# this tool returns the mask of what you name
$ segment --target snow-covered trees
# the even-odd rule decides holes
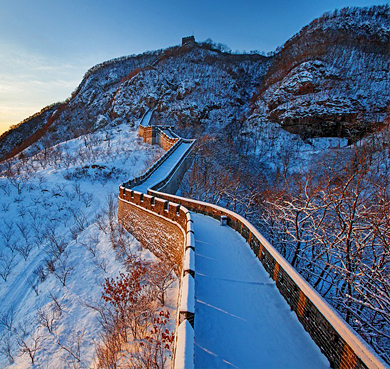
[[[389,132],[385,129],[380,133],[373,135],[353,147],[327,150],[315,155],[308,155],[306,143],[291,140],[286,142],[278,136],[273,144],[274,157],[258,155],[256,151],[247,151],[245,146],[239,145],[240,138],[206,137],[199,141],[193,166],[187,174],[181,188],[182,193],[186,196],[219,204],[246,216],[261,229],[268,239],[281,253],[341,314],[386,360],[390,359],[385,352],[390,348],[389,334],[390,330],[388,304],[390,296],[390,253],[389,249],[390,233],[389,210],[390,206],[388,146]],[[259,133],[261,141],[270,133],[264,130]],[[276,149],[283,146],[284,155]]]
[[[141,144],[133,131],[124,126],[122,133],[119,126],[109,134],[110,140],[105,142],[106,132],[99,132],[68,142],[56,145],[52,140],[47,140],[45,147],[30,148],[30,155],[20,155],[0,165],[0,190],[1,194],[0,235],[0,367],[6,367],[15,362],[17,366],[46,365],[57,367],[85,367],[93,362],[95,354],[93,338],[98,339],[101,328],[99,324],[99,311],[84,308],[93,305],[84,300],[99,300],[104,279],[126,270],[123,263],[134,250],[139,250],[139,244],[127,234],[123,234],[122,244],[116,243],[116,235],[121,232],[116,221],[116,196],[112,195],[122,180],[143,170],[148,160],[161,150]]]
[[[327,158],[315,172],[298,173],[284,177],[273,187],[263,192],[264,205],[263,219],[270,227],[268,234],[274,244],[299,272],[326,298],[341,312],[346,321],[358,331],[386,360],[390,360],[386,353],[390,344],[389,304],[390,298],[390,231],[389,214],[390,198],[388,172],[378,172],[371,166],[373,160],[380,160],[364,147],[358,147],[350,156]]]

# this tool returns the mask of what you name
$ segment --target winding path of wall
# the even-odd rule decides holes
[[[169,128],[140,126],[139,132],[145,142],[156,143],[169,148],[165,155],[142,176],[123,184],[120,188],[118,218],[142,243],[157,254],[166,253],[176,262],[178,275],[182,275],[179,305],[177,336],[176,367],[194,368],[194,342],[193,329],[195,309],[194,289],[196,288],[193,277],[195,273],[194,259],[195,241],[193,219],[191,212],[203,214],[216,219],[225,218],[228,226],[238,232],[245,240],[275,283],[280,293],[297,316],[301,324],[328,359],[333,368],[385,368],[386,366],[368,346],[318,294],[246,219],[233,212],[218,206],[173,195],[162,191],[174,192],[180,177],[189,164],[191,150],[194,144],[194,140],[184,140],[176,136]],[[170,189],[170,182],[175,184]]]

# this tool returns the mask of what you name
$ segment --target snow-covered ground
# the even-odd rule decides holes
[[[92,367],[95,354],[95,343],[99,341],[99,312],[90,307],[99,303],[105,278],[114,277],[124,269],[123,261],[113,249],[108,232],[104,230],[109,211],[109,203],[117,205],[118,184],[141,173],[164,152],[159,147],[143,144],[136,134],[124,124],[117,127],[62,143],[47,152],[31,158],[12,162],[13,178],[1,174],[0,183],[0,368],[27,368],[33,366],[27,350],[36,350],[34,360],[38,367],[47,368]],[[153,254],[141,249],[138,241],[132,239],[133,250],[139,250],[145,259],[154,259]],[[45,320],[51,320],[51,333],[45,325]]]
[[[199,214],[192,214],[196,243],[195,308],[195,368],[329,368],[329,363],[304,329],[293,312],[278,291],[274,281],[268,275],[243,238],[232,229],[226,226],[220,226],[217,220]]]

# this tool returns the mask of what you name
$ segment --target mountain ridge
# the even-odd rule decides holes
[[[345,137],[355,139],[375,130],[375,126],[389,122],[389,84],[390,16],[389,6],[376,6],[369,8],[347,8],[326,14],[312,22],[287,41],[274,57],[246,54],[236,55],[222,52],[214,42],[206,42],[118,58],[96,65],[87,71],[82,81],[65,104],[62,112],[56,116],[48,134],[53,142],[76,137],[83,132],[89,132],[103,127],[107,124],[118,124],[119,120],[128,122],[131,127],[149,107],[156,106],[161,119],[181,128],[199,131],[218,131],[223,126],[233,124],[237,121],[247,121],[251,116],[256,115],[261,119],[280,124],[282,128],[306,138],[323,136],[328,137]],[[55,109],[47,109],[0,136],[0,157],[4,159],[21,150],[21,144],[36,131],[43,127]]]

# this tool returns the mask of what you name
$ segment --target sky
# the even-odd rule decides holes
[[[210,38],[216,42],[226,44],[234,51],[258,50],[267,52],[275,50],[307,24],[327,11],[348,6],[364,6],[388,4],[388,1],[354,0],[164,0],[0,0],[0,134],[17,123],[52,103],[65,100],[81,81],[84,74],[93,65],[116,57],[169,47],[180,44],[182,37],[192,35],[200,42]]]

